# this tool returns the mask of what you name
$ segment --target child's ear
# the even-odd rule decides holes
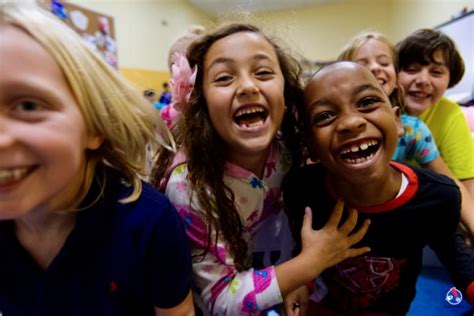
[[[396,118],[397,127],[398,135],[399,137],[403,136],[403,135],[405,131],[403,125],[401,121],[401,111],[400,107],[396,106],[395,106],[393,107],[392,108],[393,112]]]
[[[91,150],[95,150],[99,148],[103,142],[104,141],[103,137],[102,137],[95,135],[90,135],[89,137],[88,135],[87,145],[87,149]]]

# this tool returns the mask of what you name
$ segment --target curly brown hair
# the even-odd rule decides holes
[[[232,24],[223,27],[212,33],[203,36],[191,44],[188,48],[187,56],[192,67],[197,66],[198,71],[194,89],[183,117],[173,131],[177,143],[184,151],[187,157],[187,166],[189,173],[189,181],[204,215],[208,229],[208,249],[211,242],[212,231],[216,237],[221,235],[228,245],[238,271],[242,271],[250,268],[250,250],[247,243],[243,238],[244,232],[242,221],[234,202],[234,193],[224,182],[224,165],[228,158],[225,144],[212,125],[203,91],[203,65],[206,54],[215,42],[230,35],[241,32],[250,32],[259,34],[272,45],[276,53],[285,82],[284,89],[284,97],[286,109],[280,129],[276,136],[285,144],[292,157],[292,166],[299,166],[302,162],[303,142],[301,133],[302,129],[297,116],[296,106],[303,103],[303,94],[301,77],[302,71],[298,62],[273,40],[263,34],[258,27],[248,24]],[[162,151],[158,157],[157,164],[152,177],[153,185],[158,186],[172,158],[170,153]]]

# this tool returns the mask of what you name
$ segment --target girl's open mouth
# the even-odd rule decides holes
[[[260,106],[252,106],[250,107],[246,107],[241,109],[236,112],[233,118],[234,122],[240,127],[247,128],[254,128],[262,126],[265,122],[268,116],[268,111],[264,108]]]

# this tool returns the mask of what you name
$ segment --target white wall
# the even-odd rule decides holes
[[[469,10],[474,10],[474,0],[393,0],[393,5],[391,14],[390,29],[389,31],[394,41],[399,41],[414,31],[420,28],[433,28],[450,20],[453,16],[458,15],[461,10],[465,7]]]
[[[424,27],[434,27],[449,20],[452,16],[458,14],[463,8],[474,9],[474,0],[350,0],[344,3],[326,4],[300,9],[254,14],[250,22],[257,22],[266,32],[276,35],[297,52],[314,61],[325,61],[333,59],[351,37],[363,30],[372,30],[382,32],[395,42],[401,39],[416,29]],[[121,67],[138,68],[167,71],[166,61],[168,48],[177,36],[181,34],[192,24],[213,25],[215,19],[206,15],[183,0],[73,0],[74,3],[114,17],[118,47],[119,62]],[[162,25],[164,20],[168,25]],[[228,21],[229,16],[223,18]]]
[[[296,10],[262,14],[259,14],[259,18],[271,29],[273,27],[278,30],[278,34],[287,37],[286,41],[293,47],[299,49],[304,56],[311,60],[327,61],[334,59],[347,41],[357,33],[363,30],[372,30],[385,33],[389,30],[390,10],[391,1],[387,0],[358,0],[340,4],[325,4]]]

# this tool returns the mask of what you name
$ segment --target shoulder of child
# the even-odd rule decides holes
[[[419,187],[423,194],[428,194],[434,200],[438,200],[443,203],[445,202],[449,204],[460,199],[460,192],[458,187],[454,181],[450,178],[441,174],[432,171],[427,169],[421,168],[411,167],[415,172],[418,178]]]
[[[139,225],[140,219],[144,220],[148,224],[146,225],[158,222],[164,219],[173,220],[174,217],[178,218],[174,207],[171,203],[167,196],[150,186],[149,184],[142,181],[142,191],[137,200],[129,203],[123,203],[117,200],[117,211],[121,212],[123,216],[134,222]],[[122,183],[118,196],[128,196],[130,193],[130,187]]]

